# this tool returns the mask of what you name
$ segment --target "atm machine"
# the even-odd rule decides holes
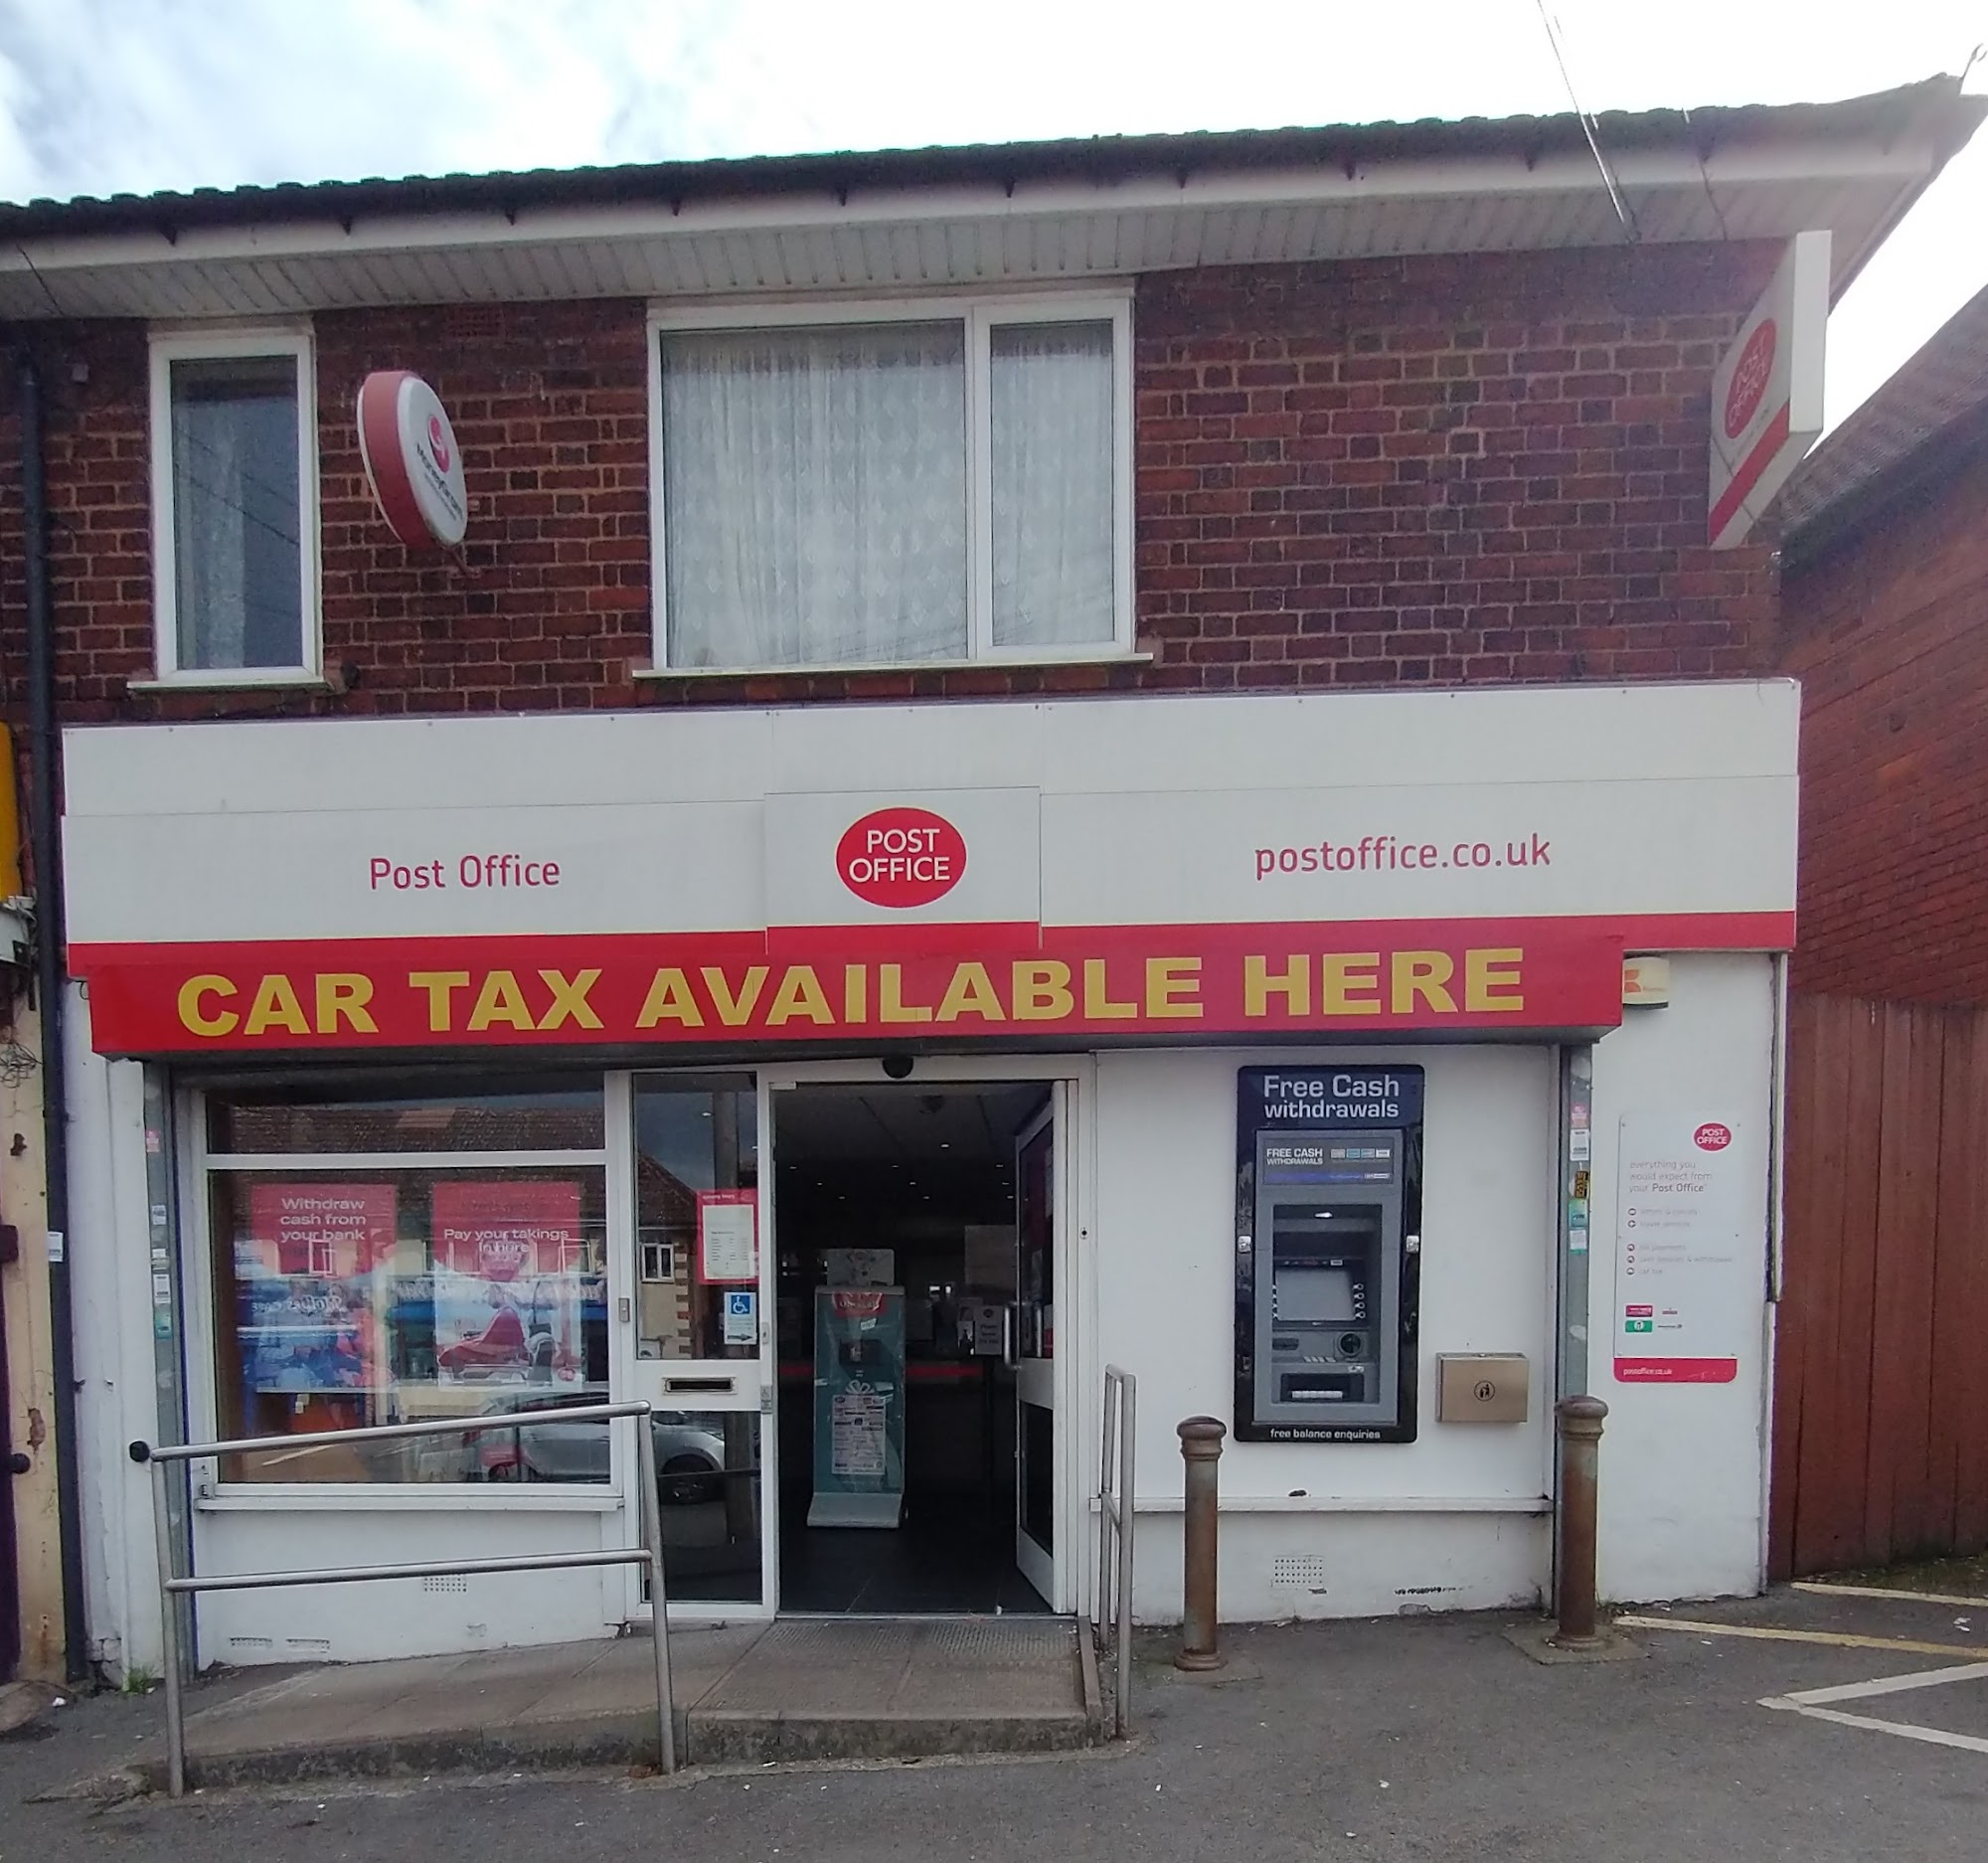
[[[1415,1067],[1302,1066],[1241,1070],[1239,1077],[1238,1187],[1236,1250],[1236,1437],[1258,1441],[1409,1441],[1416,1434],[1415,1359],[1422,1146],[1422,1072]]]

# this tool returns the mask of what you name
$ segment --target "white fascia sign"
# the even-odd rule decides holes
[[[1791,241],[1771,282],[1755,302],[1714,374],[1712,386],[1708,540],[1715,550],[1740,546],[1823,428],[1824,351],[1830,287],[1830,233],[1826,231],[1802,231]]]

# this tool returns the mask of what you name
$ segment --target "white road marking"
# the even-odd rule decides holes
[[[1848,1684],[1792,1692],[1776,1699],[1798,1705],[1818,1705],[1910,1691],[1988,1676],[1988,1662],[1911,1673],[1869,1682]]]
[[[1808,1706],[1787,1697],[1771,1697],[1760,1700],[1760,1706],[1789,1711],[1808,1718],[1867,1731],[1874,1731],[1935,1745],[1988,1754],[1988,1739],[1909,1724],[1896,1723],[1822,1707]]]
[[[1988,1609],[1988,1597],[1914,1592],[1877,1587],[1869,1587],[1821,1582],[1794,1582],[1790,1589],[1812,1595],[1849,1597],[1922,1603],[1950,1608],[1971,1608]]]
[[[1708,1636],[1724,1636],[1940,1655],[1988,1656],[1988,1645],[1944,1643],[1859,1634],[1693,1620],[1682,1618],[1624,1614],[1612,1620],[1618,1627],[1664,1630]]]

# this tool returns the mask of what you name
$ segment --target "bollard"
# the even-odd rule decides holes
[[[1598,1445],[1608,1406],[1591,1396],[1569,1396],[1556,1407],[1561,1448],[1558,1518],[1557,1626],[1550,1642],[1567,1649],[1594,1649],[1608,1640],[1598,1631],[1596,1593],[1596,1524]]]
[[[1195,1417],[1176,1426],[1185,1466],[1184,1557],[1184,1609],[1180,1648],[1173,1661],[1182,1670],[1213,1670],[1224,1663],[1218,1648],[1217,1571],[1219,1466],[1227,1427],[1212,1417]]]

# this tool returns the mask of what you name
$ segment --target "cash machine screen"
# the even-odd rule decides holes
[[[1413,1092],[1403,1091],[1397,1075],[1360,1078],[1359,1085],[1398,1090],[1343,1109],[1320,1099],[1293,1099],[1289,1085],[1249,1094],[1251,1080],[1280,1071],[1244,1070],[1238,1220],[1238,1435],[1255,1440],[1413,1440],[1413,1259],[1418,1251],[1420,1112],[1420,1070],[1405,1070]]]
[[[1279,1262],[1273,1280],[1273,1301],[1275,1317],[1297,1323],[1344,1323],[1356,1318],[1353,1274],[1345,1269],[1288,1268]]]

